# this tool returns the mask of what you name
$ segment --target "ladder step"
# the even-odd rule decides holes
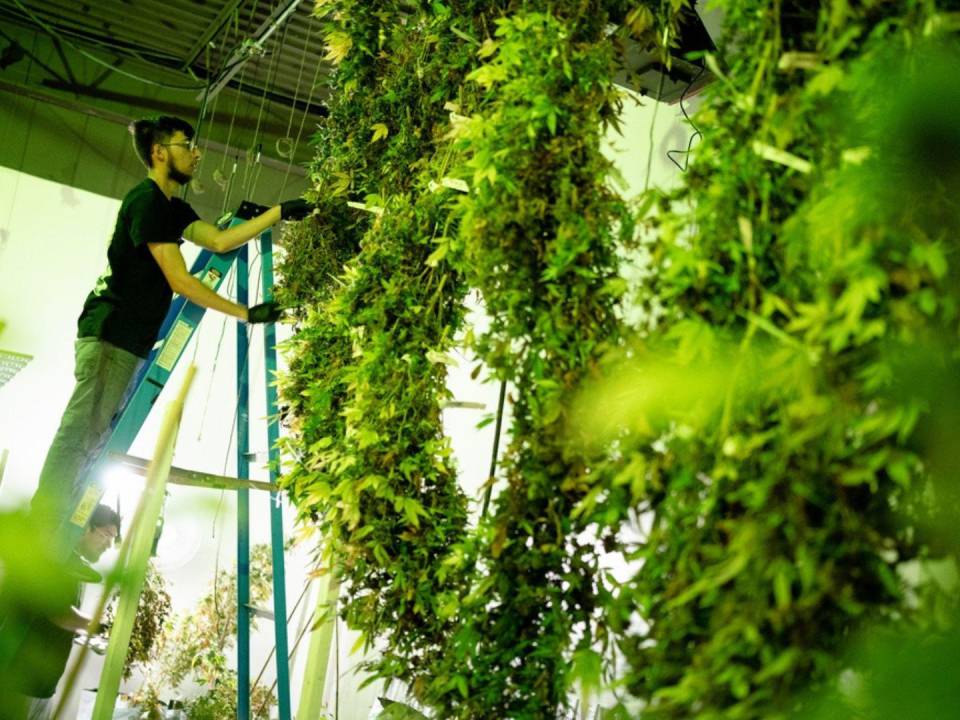
[[[189,470],[175,467],[171,467],[168,482],[181,485],[231,490],[246,489],[261,490],[271,492],[278,490],[275,486],[267,482],[235,478]],[[133,456],[119,453],[109,453],[107,458],[140,475],[145,475],[149,464],[147,460]]]
[[[274,612],[269,610],[251,605],[247,604],[246,607],[250,610],[252,614],[258,617],[272,621],[276,620]]]
[[[485,403],[473,401],[463,401],[451,400],[442,404],[442,408],[478,409],[482,410],[486,407]]]

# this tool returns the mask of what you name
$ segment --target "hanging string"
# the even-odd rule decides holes
[[[654,132],[664,84],[664,80],[667,68],[667,52],[669,37],[669,26],[665,26],[663,31],[661,57],[662,70],[659,76],[658,86],[648,135],[648,150],[645,179],[643,193],[645,194],[649,189],[649,185],[651,176],[654,145]]]
[[[221,160],[220,165],[214,174],[214,179],[219,185],[221,181],[217,179],[217,174],[223,179],[223,173],[224,163],[227,161],[239,105],[242,94],[241,92],[236,92],[233,109],[231,114],[226,143],[226,148]],[[232,186],[234,177],[237,171],[237,159],[235,156],[230,175],[230,179],[225,179],[221,187],[224,192],[221,214],[226,211],[230,193]],[[240,85],[242,86],[247,65],[241,69],[240,78]]]
[[[229,179],[223,176],[224,163],[228,160],[228,151],[223,154],[220,165],[214,174],[214,179],[221,187],[224,193],[220,214],[225,213],[229,203],[239,162],[239,156],[234,156]],[[233,132],[241,98],[249,102],[249,98],[240,90],[236,90],[226,142],[226,148],[230,147],[233,136]],[[236,62],[244,62],[237,87],[242,88],[244,84],[244,80],[249,63],[246,58],[241,58]],[[248,15],[247,26],[251,24],[259,4],[258,0],[253,5]],[[240,37],[240,28],[239,13],[236,13],[235,20],[236,39]]]
[[[319,561],[308,574],[308,578],[293,608],[289,612],[286,622],[289,626],[299,606],[305,597],[311,586],[316,573],[320,568]],[[316,614],[316,610],[311,610],[308,619],[302,626],[288,655],[287,663],[293,658],[304,636],[313,628],[314,618]],[[275,642],[250,688],[256,688],[276,653],[276,643]],[[269,689],[271,696],[276,687],[278,682],[276,676]],[[259,707],[259,713],[263,712],[269,699],[265,699],[263,704]]]
[[[215,378],[224,339],[227,323],[230,318],[226,314],[221,314],[221,324],[219,336],[215,351],[211,373],[211,377]],[[208,384],[208,392],[203,406],[197,440],[201,440],[203,430],[212,392],[213,382]],[[233,266],[228,277],[228,284],[226,290],[227,296],[233,296],[234,292],[233,288],[236,277],[236,271],[235,266]],[[199,340],[195,348],[194,363],[196,365],[196,347],[199,347]]]
[[[310,40],[315,20],[315,16],[311,14],[307,29],[306,37],[301,55],[301,61],[298,70],[297,80],[295,86],[294,97],[291,105],[291,109],[285,134],[285,139],[289,138],[301,85],[307,52],[306,51],[310,44]]]
[[[227,449],[223,464],[222,475],[226,475],[231,451],[235,437],[237,421],[239,414],[239,397],[233,407],[234,409]],[[246,372],[249,362],[252,339],[253,326],[246,324],[243,329],[245,336],[246,347],[244,353],[243,362],[238,369],[238,376]],[[260,293],[261,272],[256,272],[256,282],[253,293],[249,296],[251,301],[247,305],[256,303]],[[248,277],[257,265],[258,253],[248,263]]]
[[[281,34],[274,42],[273,58],[268,69],[262,92],[253,139],[253,148],[255,152],[252,166],[248,163],[247,170],[251,175],[245,173],[244,184],[244,191],[245,199],[253,200],[253,191],[258,183],[262,165],[260,161],[262,150],[262,145],[259,141],[261,124],[267,102],[268,91],[275,78],[281,52],[286,40],[289,25],[285,25]]]
[[[239,10],[233,10],[233,23],[227,21],[227,33],[220,43],[221,47],[230,47],[239,36]],[[219,79],[226,70],[230,55],[223,55],[220,59],[220,64],[215,72],[210,73],[211,77]],[[211,128],[215,126],[215,121],[220,99],[223,93],[217,93],[214,98],[209,124]],[[212,64],[210,58],[211,52],[209,45],[205,48],[206,67],[210,68]],[[204,155],[209,151],[209,145],[212,132],[206,135],[203,151]],[[223,159],[221,159],[221,168],[213,174],[214,182],[219,183],[216,176],[219,171],[222,177],[222,169]],[[221,185],[221,190],[225,189]]]
[[[288,164],[283,179],[278,197],[277,202],[281,201],[295,160],[296,154],[303,131],[305,123],[313,98],[317,85],[320,70],[322,63],[317,63],[304,111],[302,114],[296,138],[292,147]],[[311,16],[311,27],[315,17]],[[304,50],[304,58],[306,55],[306,44]]]

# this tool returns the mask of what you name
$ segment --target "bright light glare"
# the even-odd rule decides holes
[[[174,512],[174,508],[168,508],[165,518],[163,531],[157,549],[156,561],[161,572],[168,573],[183,567],[195,558],[201,546],[201,528],[194,517]]]
[[[128,527],[144,489],[145,485],[145,478],[127,467],[117,464],[108,464],[102,474],[104,494],[100,502],[116,509],[119,505],[124,528]]]

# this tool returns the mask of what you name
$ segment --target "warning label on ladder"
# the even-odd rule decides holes
[[[100,496],[100,490],[94,485],[89,485],[75,510],[70,520],[71,523],[80,527],[85,527],[97,504]]]
[[[210,289],[215,290],[222,275],[222,274],[217,268],[211,267],[203,275],[200,279],[202,283]]]
[[[169,334],[165,343],[159,355],[156,360],[156,366],[167,371],[171,371],[177,359],[191,336],[192,329],[190,324],[182,320],[178,320],[174,327]]]

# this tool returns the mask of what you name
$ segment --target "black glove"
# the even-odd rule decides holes
[[[282,309],[274,302],[270,301],[250,307],[248,309],[248,323],[252,324],[269,323],[276,322],[282,315]]]
[[[310,214],[316,207],[301,198],[280,202],[281,214],[281,220],[301,220]]]

